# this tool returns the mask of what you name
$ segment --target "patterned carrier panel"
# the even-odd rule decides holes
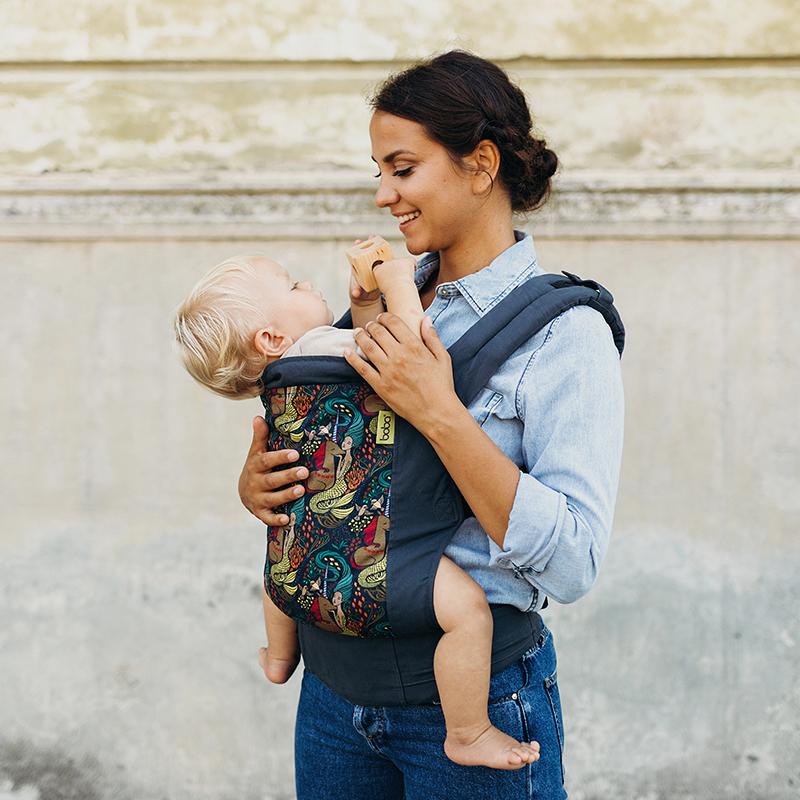
[[[283,527],[269,527],[265,582],[270,598],[288,616],[340,634],[368,638],[391,636],[386,616],[387,544],[390,524],[392,445],[376,442],[388,418],[386,405],[366,383],[306,385],[271,388],[262,396],[269,428],[269,449],[296,449],[301,453],[299,462],[309,469],[304,497],[277,510],[288,515],[291,523]]]

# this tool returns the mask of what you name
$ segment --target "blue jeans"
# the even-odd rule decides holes
[[[550,631],[545,628],[536,646],[524,654],[520,660],[490,679],[489,717],[495,726],[521,741],[537,740],[541,746],[540,760],[519,770],[506,771],[456,765],[444,755],[445,723],[439,704],[409,706],[377,707],[354,705],[336,694],[312,673],[304,672],[295,730],[296,791],[298,800],[504,800],[532,798],[539,800],[564,800],[562,753],[563,725],[556,675],[556,656]]]

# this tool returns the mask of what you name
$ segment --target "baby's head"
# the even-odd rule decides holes
[[[256,396],[261,392],[260,377],[267,364],[279,358],[301,336],[317,326],[332,324],[333,316],[324,299],[309,282],[295,282],[282,266],[262,255],[254,254],[231,258],[214,267],[201,279],[178,309],[174,321],[175,336],[180,346],[184,363],[190,374],[202,385],[223,396],[236,399]]]

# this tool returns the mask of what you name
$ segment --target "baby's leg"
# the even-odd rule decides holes
[[[444,748],[446,755],[454,762],[466,765],[481,765],[499,769],[517,769],[539,758],[539,743],[521,743],[493,726],[488,718],[488,700],[490,676],[492,631],[492,617],[483,591],[464,571],[448,558],[442,557],[436,574],[434,590],[434,607],[438,623],[445,632],[437,646],[434,658],[434,669],[447,730]]]
[[[263,608],[268,647],[259,648],[259,662],[267,679],[274,683],[281,684],[286,682],[295,670],[299,661],[299,647],[297,637],[296,623],[277,608],[269,597],[265,585],[262,584],[262,592]]]

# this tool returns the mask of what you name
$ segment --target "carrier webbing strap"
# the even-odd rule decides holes
[[[587,305],[599,311],[610,326],[616,347],[621,355],[624,347],[624,326],[613,304],[613,297],[605,288],[593,281],[583,281],[575,275],[564,273],[567,277],[549,274],[534,276],[515,289],[477,322],[456,342],[449,349],[452,360],[455,386],[458,396],[468,406],[498,369],[516,349],[567,309],[579,305]]]

